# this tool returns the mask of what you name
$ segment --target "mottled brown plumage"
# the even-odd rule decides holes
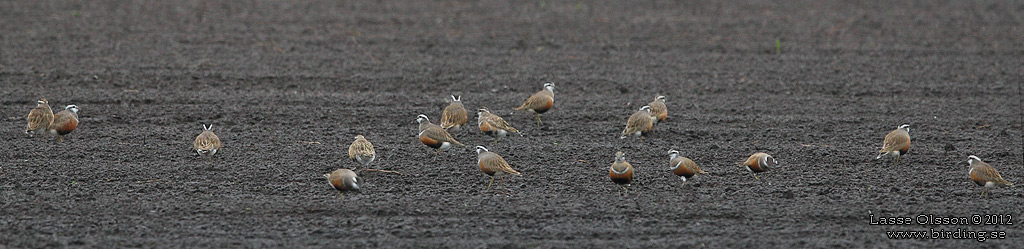
[[[520,132],[509,124],[509,123],[499,116],[490,112],[486,109],[478,109],[478,128],[484,133],[495,138],[494,143],[497,143],[499,139],[505,137],[509,133],[516,133],[522,136]]]
[[[996,169],[976,156],[970,155],[968,162],[970,167],[969,174],[971,180],[979,186],[984,187],[982,194],[983,196],[987,194],[989,188],[1004,186],[1012,186],[1015,184],[1003,179],[1001,175],[996,170]]]
[[[520,176],[522,175],[515,170],[499,155],[490,151],[486,148],[482,146],[477,146],[478,160],[478,167],[487,175],[491,176],[491,180],[487,188],[490,189],[495,177],[497,177],[503,181],[502,174],[510,174]]]
[[[426,146],[436,149],[435,154],[435,158],[440,152],[448,149],[453,145],[466,146],[454,139],[448,132],[437,125],[431,123],[426,115],[420,114],[417,119],[419,126],[420,133],[418,135],[419,140]]]
[[[540,118],[540,114],[544,113],[552,108],[554,101],[553,96],[554,84],[550,82],[544,84],[544,89],[532,95],[520,106],[515,108],[515,110],[527,110],[535,114],[538,125],[543,124]]]
[[[619,137],[623,139],[630,135],[642,136],[647,134],[653,130],[653,123],[654,118],[650,112],[650,106],[643,106],[638,111],[631,115],[627,121],[626,126],[622,132],[621,137]]]
[[[778,162],[771,156],[763,152],[753,153],[750,157],[740,164],[750,172],[754,174],[755,178],[759,181],[759,177],[755,173],[765,172],[778,165]]]
[[[674,174],[680,177],[684,184],[691,178],[697,174],[708,174],[708,173],[699,168],[692,160],[686,157],[679,156],[679,152],[675,150],[669,150],[670,160],[669,165]]]
[[[212,159],[213,155],[217,153],[222,147],[221,141],[217,135],[212,132],[212,124],[208,126],[204,125],[204,130],[201,134],[197,136],[194,142],[194,148],[201,157],[208,158]]]
[[[655,97],[655,99],[649,104],[651,113],[655,116],[655,123],[663,121],[667,118],[667,114],[666,97],[660,95]]]
[[[464,107],[461,100],[461,96],[456,96],[452,96],[452,102],[443,110],[442,117],[440,122],[440,126],[444,129],[449,129],[458,130],[467,123],[468,117],[467,111]]]
[[[328,181],[328,183],[338,191],[354,191],[359,190],[358,181],[356,173],[351,170],[347,169],[338,169],[328,174],[324,174],[324,176]]]
[[[621,185],[628,193],[628,187],[631,183],[633,179],[634,170],[630,163],[627,162],[623,152],[620,151],[615,154],[616,159],[609,169],[609,176],[611,180],[615,183]]]
[[[364,167],[367,167],[370,163],[374,161],[376,156],[375,151],[373,145],[369,141],[365,139],[363,135],[357,135],[352,143],[349,148],[348,153],[350,159],[360,164]]]
[[[910,124],[904,124],[887,134],[884,139],[882,147],[876,159],[880,159],[884,156],[891,156],[895,157],[893,163],[897,164],[902,156],[907,154],[910,148],[911,142],[909,135]]]
[[[27,126],[25,133],[33,137],[37,133],[41,133],[51,125],[54,118],[54,115],[46,99],[42,98],[37,101],[37,107],[33,108],[27,116]]]
[[[61,111],[54,115],[54,119],[53,121],[47,130],[52,134],[56,135],[58,139],[58,143],[62,141],[63,136],[68,134],[75,130],[79,123],[79,119],[77,113],[79,110],[76,105],[67,105],[65,110]]]

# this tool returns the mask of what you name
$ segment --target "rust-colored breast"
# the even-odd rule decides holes
[[[678,176],[684,176],[689,178],[696,174],[693,166],[693,162],[687,158],[683,157],[679,157],[671,161],[675,163],[670,166],[674,166],[673,167],[677,164],[681,163],[678,167],[673,170],[673,173]]]
[[[541,96],[543,103],[533,109],[537,114],[543,113],[549,110],[553,107],[553,100],[554,99],[549,96]]]
[[[69,119],[65,122],[57,127],[56,128],[57,133],[60,135],[65,135],[70,133],[76,129],[78,124],[77,120],[73,118],[72,118],[70,119]]]
[[[487,134],[490,134],[494,132],[494,127],[491,126],[490,122],[488,122],[485,120],[479,123],[479,127],[481,131]]]
[[[626,162],[626,171],[620,174],[616,173],[614,169],[617,166],[613,165],[609,170],[609,176],[614,183],[619,184],[628,184],[632,182],[633,176],[633,168]]]
[[[425,133],[423,133],[418,136],[420,140],[423,144],[435,149],[440,147],[442,143],[438,140],[430,137]]]

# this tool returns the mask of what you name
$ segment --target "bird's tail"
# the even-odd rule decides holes
[[[518,172],[511,168],[504,168],[503,171],[509,174],[513,174],[519,176],[521,176],[521,173]]]
[[[1014,184],[1006,180],[1002,179],[1000,179],[1000,183],[1004,185],[1012,187],[1013,185],[1014,187]]]
[[[698,169],[698,173],[701,174],[707,175],[709,173],[701,169]]]
[[[521,106],[513,108],[515,110],[522,110],[527,108],[527,104],[525,101]]]
[[[460,142],[456,140],[452,140],[451,142],[456,145],[463,146],[465,147],[467,145],[465,145]]]

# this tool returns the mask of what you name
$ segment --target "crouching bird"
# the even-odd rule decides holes
[[[516,128],[512,127],[509,123],[499,116],[490,112],[486,109],[478,109],[478,128],[484,133],[495,138],[494,143],[495,145],[499,139],[504,137],[509,133],[516,133],[522,136],[522,134]]]
[[[653,121],[656,123],[663,121],[667,118],[667,114],[666,97],[660,95],[656,96],[654,100],[648,104],[651,108],[651,113],[657,118]]]
[[[487,188],[490,189],[493,183],[495,177],[498,177],[502,181],[499,183],[503,185],[503,179],[502,175],[507,174],[521,176],[521,174],[515,170],[499,155],[493,152],[491,152],[483,146],[477,146],[478,160],[478,167],[487,175],[491,176],[491,180]]]
[[[212,124],[208,126],[203,125],[204,130],[201,134],[197,136],[194,142],[194,150],[203,158],[208,158],[212,160],[213,155],[217,153],[222,147],[221,141],[217,135],[212,132]]]
[[[755,179],[760,180],[756,173],[764,172],[778,165],[778,162],[770,155],[762,152],[758,152],[753,154],[740,165],[744,167],[755,176]]]
[[[686,157],[679,156],[679,151],[673,150],[669,150],[670,162],[669,161],[670,169],[675,175],[679,176],[683,183],[684,184],[693,177],[697,174],[708,174],[708,173],[699,168],[692,160]]]
[[[356,173],[351,170],[347,169],[338,169],[328,174],[322,175],[327,179],[329,184],[339,191],[339,195],[343,196],[342,192],[347,191],[359,191],[358,181]]]
[[[465,146],[465,145],[456,140],[445,130],[439,126],[431,123],[426,115],[420,114],[417,119],[420,131],[417,138],[425,145],[431,148],[435,149],[435,153],[434,160],[438,156],[440,152],[448,149],[453,145]]]
[[[27,127],[25,131],[30,137],[35,135],[36,133],[40,133],[46,130],[51,124],[54,118],[54,115],[46,99],[42,98],[37,101],[37,107],[33,108],[27,116],[26,118],[27,122]]]
[[[50,133],[56,135],[58,139],[58,143],[62,142],[63,136],[68,134],[75,130],[79,123],[78,113],[79,109],[76,105],[69,105],[65,107],[65,110],[61,111],[54,115],[53,121],[48,129]]]
[[[884,156],[888,156],[895,157],[893,164],[898,164],[901,156],[906,155],[910,148],[911,142],[909,135],[910,124],[902,124],[897,129],[890,132],[886,135],[883,141],[883,145],[876,159],[880,159]]]
[[[655,117],[651,115],[650,106],[643,106],[636,112],[631,115],[627,121],[626,126],[622,132],[620,139],[623,139],[630,135],[635,135],[640,137],[640,141],[642,142],[642,136],[647,134],[653,130],[653,124]]]
[[[970,167],[969,174],[971,180],[979,186],[985,187],[981,195],[983,196],[987,195],[989,188],[1004,186],[1013,186],[1013,183],[1003,179],[1001,175],[990,165],[984,162],[979,158],[977,156],[971,155],[968,161]]]
[[[619,185],[628,193],[628,188],[633,180],[633,176],[634,170],[630,163],[626,161],[623,151],[618,151],[615,155],[615,161],[609,169],[609,176],[611,180],[615,183]]]
[[[467,111],[463,105],[461,100],[461,96],[457,96],[451,95],[452,101],[443,111],[441,120],[440,125],[443,129],[456,131],[460,130],[462,126],[466,124],[468,119],[468,115]]]
[[[518,110],[527,110],[535,114],[536,120],[538,125],[542,125],[540,115],[548,111],[553,107],[554,99],[553,100],[554,95],[553,91],[555,87],[554,83],[548,82],[543,85],[544,89],[535,93],[525,100],[523,104],[513,109]]]
[[[374,148],[372,144],[362,135],[357,135],[352,143],[349,148],[348,153],[350,159],[358,163],[365,168],[372,162],[375,160],[376,156]]]

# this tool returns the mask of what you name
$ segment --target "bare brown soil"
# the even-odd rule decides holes
[[[919,1],[908,3],[793,1],[670,2],[610,3],[587,1],[357,1],[345,2],[289,1],[0,1],[0,135],[0,248],[80,246],[95,247],[515,247],[632,248],[871,247],[1023,247],[1024,190],[1019,187],[995,189],[987,199],[967,177],[967,155],[979,155],[1011,181],[1024,184],[1022,80],[1024,58],[1024,3],[1011,1]],[[416,139],[416,115],[423,113],[437,120],[449,94],[462,95],[467,108],[490,107],[526,133],[489,146],[491,140],[470,127],[453,135],[471,147],[456,147],[432,162],[433,153]],[[48,98],[55,109],[71,103],[80,106],[81,125],[62,142],[23,135],[24,117],[40,97]],[[337,168],[355,166],[344,153],[358,133],[375,143],[379,157],[372,167],[401,173],[361,172],[362,192],[339,196],[320,175]],[[1014,225],[869,225],[869,213],[880,216],[1012,214]],[[628,116],[659,93],[668,97],[669,119],[642,141],[617,138]],[[1005,230],[1006,240],[889,240],[885,230]],[[485,145],[504,157],[524,176],[508,178],[498,190],[485,190],[489,178],[476,168],[475,145]],[[884,135],[902,123],[912,124],[913,148],[899,166],[873,160]],[[538,127],[529,113],[508,113],[546,81],[556,82],[555,105]],[[606,175],[616,150],[624,150],[639,178],[624,197]],[[203,123],[211,124],[225,145],[212,162],[202,162],[190,148]],[[684,185],[668,170],[668,149],[677,149],[709,172]],[[736,164],[758,150],[773,154],[782,165],[755,178]]]

